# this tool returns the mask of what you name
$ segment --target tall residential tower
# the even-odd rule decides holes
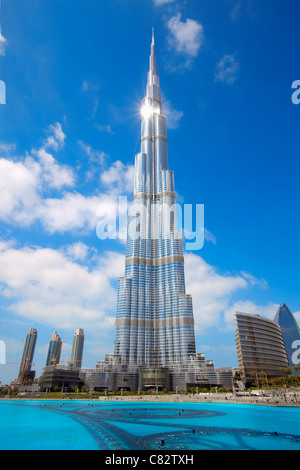
[[[146,94],[141,106],[141,149],[135,158],[135,174],[133,203],[128,214],[127,227],[127,239],[124,277],[119,278],[115,332],[115,341],[114,354],[107,355],[105,360],[98,363],[97,367],[104,372],[116,372],[116,382],[110,387],[137,389],[133,378],[139,376],[139,387],[145,388],[154,386],[186,389],[187,383],[205,382],[210,383],[216,380],[212,361],[205,361],[204,354],[196,354],[192,297],[186,293],[185,282],[182,234],[177,230],[175,196],[174,176],[168,165],[167,134],[166,118],[163,114],[159,80],[154,43],[154,36],[152,36],[151,51]]]
[[[48,351],[46,363],[46,366],[58,364],[60,360],[62,341],[60,337],[57,333],[56,331],[55,331],[50,338],[49,346]]]
[[[175,192],[173,172],[168,169],[166,117],[162,113],[162,106],[154,44],[154,36],[152,39],[146,98],[142,100],[141,117],[141,152],[135,156],[134,201],[128,217],[127,242],[125,265],[125,276],[119,279],[115,343],[115,354],[121,354],[123,364],[151,367],[170,367],[187,359],[189,354],[195,353],[194,321],[193,316],[192,297],[185,292],[184,263],[181,233],[177,232],[175,214],[172,210],[175,206]]]
[[[18,380],[21,383],[34,379],[35,375],[35,371],[32,371],[33,359],[36,344],[37,336],[37,330],[33,328],[30,328],[27,335],[24,347],[22,359],[19,371]]]
[[[80,328],[75,331],[73,341],[71,358],[70,365],[74,367],[80,368],[82,363],[83,350],[84,342],[84,330]]]
[[[291,311],[289,309],[286,304],[284,304],[279,306],[274,319],[274,322],[279,325],[282,331],[284,341],[288,356],[289,366],[292,367],[299,365],[299,360],[300,352],[299,354],[300,342],[300,330],[297,322]]]

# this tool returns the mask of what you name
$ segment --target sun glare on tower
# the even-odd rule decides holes
[[[160,108],[158,104],[156,105],[149,102],[147,102],[143,104],[141,108],[141,113],[144,118],[149,118],[151,115],[156,114],[160,114]]]

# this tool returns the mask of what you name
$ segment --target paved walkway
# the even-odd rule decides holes
[[[99,400],[104,401],[127,401],[176,402],[210,403],[234,403],[262,405],[277,406],[291,406],[300,407],[300,391],[298,392],[276,393],[266,392],[264,396],[246,395],[240,396],[239,394],[235,395],[232,393],[227,394],[209,393],[204,393],[196,395],[154,395],[116,396],[100,397]]]

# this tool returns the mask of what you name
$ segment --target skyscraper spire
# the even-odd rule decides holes
[[[152,35],[151,50],[150,59],[150,63],[148,77],[148,84],[150,95],[148,93],[148,89],[147,92],[147,96],[153,97],[153,93],[152,95],[151,93],[151,86],[155,85],[155,86],[159,88],[159,81],[157,65],[156,61],[156,57],[154,39],[154,30],[153,28]],[[160,94],[158,95],[157,93],[157,96],[154,96],[158,99],[160,99]]]

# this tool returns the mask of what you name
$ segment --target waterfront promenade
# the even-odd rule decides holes
[[[36,400],[40,399],[45,400],[87,400],[111,402],[156,402],[179,403],[221,403],[244,404],[256,405],[275,406],[300,407],[300,389],[285,392],[284,390],[277,391],[267,390],[258,395],[251,394],[244,392],[243,394],[239,393],[210,393],[188,394],[168,394],[130,395],[124,395],[92,396],[77,394],[72,395],[65,393],[59,395],[51,396],[51,393],[47,396],[38,394],[20,394],[16,396],[3,396],[0,400],[27,400],[25,399]]]
[[[222,393],[205,393],[189,395],[154,395],[132,396],[116,396],[100,397],[99,400],[104,401],[122,401],[165,402],[169,402],[178,403],[182,402],[187,403],[225,403],[262,405],[277,406],[289,406],[300,407],[300,391],[296,391],[298,392],[276,393],[273,396],[271,392],[261,396],[247,395],[240,396],[229,392],[228,394]]]

